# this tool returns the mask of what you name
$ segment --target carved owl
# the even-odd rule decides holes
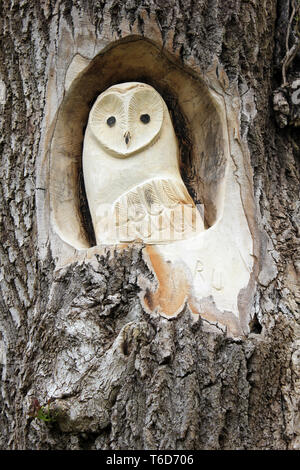
[[[96,238],[97,244],[113,244],[133,241],[139,239],[152,244],[166,243],[187,238],[203,230],[203,221],[184,184],[179,169],[179,148],[168,109],[163,99],[153,87],[143,83],[131,82],[112,86],[99,96],[91,109],[84,140],[83,153],[83,172],[86,192]]]

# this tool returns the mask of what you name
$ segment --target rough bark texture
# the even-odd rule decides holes
[[[0,449],[294,449],[300,446],[299,377],[300,372],[299,277],[300,271],[299,130],[291,125],[281,129],[277,126],[272,106],[272,92],[281,85],[280,61],[284,55],[285,36],[290,10],[288,0],[209,0],[184,1],[132,0],[122,1],[62,0],[2,0],[1,5],[0,32],[2,40],[0,63],[0,92],[1,97],[0,234],[1,289],[0,306],[0,369],[2,373],[0,399]],[[63,74],[67,73],[59,43],[63,45],[64,23],[78,40],[96,43],[108,29],[115,40],[133,31],[144,36],[152,27],[160,36],[160,40],[185,63],[193,61],[205,74],[216,56],[225,69],[230,81],[237,83],[242,98],[250,89],[257,109],[254,114],[245,99],[240,124],[241,134],[248,144],[251,152],[258,223],[261,231],[260,271],[255,301],[256,319],[247,338],[235,340],[222,333],[208,331],[200,319],[193,324],[186,309],[174,320],[149,315],[142,309],[139,296],[141,282],[156,283],[141,255],[143,246],[136,245],[121,252],[112,252],[57,269],[50,250],[41,258],[38,251],[36,193],[46,190],[36,183],[36,169],[49,73],[49,50],[53,51]],[[49,424],[28,415],[33,395],[43,404],[54,395],[53,410],[58,410],[57,420]],[[297,76],[297,60],[292,68],[294,81]]]

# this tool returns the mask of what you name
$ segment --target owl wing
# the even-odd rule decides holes
[[[163,179],[154,179],[136,187],[124,195],[116,201],[113,211],[117,229],[116,238],[121,242],[130,241],[141,239],[148,243],[165,243],[190,237],[203,230],[203,221],[194,203],[181,180]]]

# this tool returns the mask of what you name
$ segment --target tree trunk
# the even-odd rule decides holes
[[[299,275],[300,271],[299,136],[295,118],[290,122],[276,119],[271,95],[281,84],[281,69],[291,8],[288,0],[211,1],[107,0],[2,0],[1,5],[0,31],[2,40],[0,74],[1,139],[0,220],[1,246],[0,346],[1,386],[0,449],[300,449],[299,380],[300,376]],[[79,168],[75,176],[80,189],[77,203],[86,232],[87,249],[74,249],[54,230],[51,215],[51,142],[62,113],[62,107],[76,86],[78,74],[96,57],[107,77],[106,88],[116,81],[104,53],[115,41],[129,51],[135,40],[144,45],[143,39],[158,51],[157,56],[176,61],[178,70],[188,68],[195,79],[204,81],[214,73],[228,103],[239,107],[238,131],[242,145],[250,155],[245,185],[249,183],[255,204],[254,265],[248,299],[250,315],[240,333],[225,322],[223,327],[202,315],[192,316],[190,303],[186,302],[176,317],[151,309],[160,279],[148,261],[149,247],[139,242],[120,247],[93,248],[93,235]],[[188,142],[179,112],[165,93],[164,97],[171,109],[176,133]],[[148,78],[139,71],[121,77],[123,81],[155,81],[155,68],[160,66],[157,59]],[[299,78],[299,54],[286,72],[290,84]],[[191,185],[196,200],[199,183],[188,174]],[[114,75],[125,65],[115,62]],[[100,90],[86,91],[95,99]],[[177,296],[170,288],[165,295]],[[93,90],[87,80],[85,90]],[[296,102],[292,112],[300,112]]]

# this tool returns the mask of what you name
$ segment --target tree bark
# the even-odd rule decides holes
[[[278,127],[272,106],[272,92],[281,85],[281,62],[285,54],[285,37],[292,6],[285,0],[221,1],[98,0],[3,0],[1,4],[0,31],[2,40],[0,68],[1,146],[0,186],[1,281],[0,312],[0,354],[1,386],[0,449],[300,449],[299,377],[300,373],[299,276],[300,272],[299,131],[292,125]],[[175,318],[167,319],[158,314],[148,315],[141,301],[141,285],[147,283],[150,291],[156,288],[157,280],[145,261],[143,244],[136,243],[120,250],[109,248],[100,253],[93,249],[69,263],[57,264],[58,253],[53,251],[46,228],[49,222],[45,214],[49,187],[44,185],[50,162],[41,153],[47,130],[64,97],[64,83],[72,58],[77,54],[91,60],[111,41],[127,38],[132,35],[154,40],[166,54],[173,54],[182,64],[205,76],[217,60],[224,67],[229,83],[236,86],[241,103],[239,131],[250,152],[260,251],[250,332],[242,337],[231,337],[224,330],[208,329],[202,317],[192,321],[188,306]],[[53,398],[50,408],[55,419],[49,423],[29,415],[34,397],[42,406]],[[58,100],[49,108],[49,83],[55,79]],[[298,79],[297,56],[286,75]]]

